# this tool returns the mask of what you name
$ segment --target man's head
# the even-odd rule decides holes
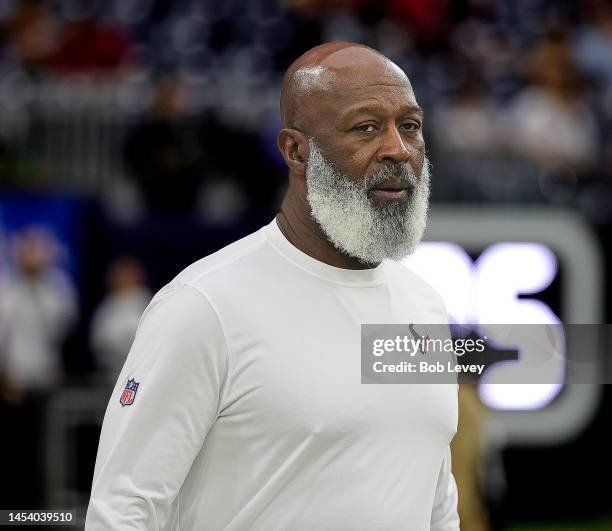
[[[340,42],[327,44],[314,48],[296,60],[285,74],[281,92],[281,115],[283,126],[278,143],[290,170],[290,194],[309,211],[328,239],[337,249],[366,263],[377,263],[386,257],[398,257],[411,252],[424,232],[429,192],[429,170],[422,133],[422,115],[407,77],[399,67],[373,49],[357,44]]]

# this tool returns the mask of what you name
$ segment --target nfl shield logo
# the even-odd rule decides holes
[[[133,379],[129,379],[124,389],[120,398],[120,402],[122,406],[125,406],[133,404],[137,390],[140,384]]]

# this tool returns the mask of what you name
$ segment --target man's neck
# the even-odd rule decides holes
[[[348,256],[338,251],[328,239],[311,215],[304,207],[304,203],[294,198],[290,190],[282,201],[281,212],[275,217],[281,231],[290,243],[303,252],[316,259],[329,265],[340,268],[357,270],[368,269],[377,266],[365,264],[353,257]]]

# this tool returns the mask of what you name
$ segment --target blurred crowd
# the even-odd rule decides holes
[[[433,202],[556,205],[576,209],[595,226],[612,227],[612,3],[603,0],[73,0],[5,0],[0,3],[0,237],[3,193],[70,194],[83,198],[94,214],[85,221],[82,275],[68,275],[61,265],[62,244],[45,226],[29,225],[0,241],[0,417],[7,419],[20,407],[39,412],[46,396],[70,373],[98,374],[104,385],[112,385],[130,347],[140,315],[155,290],[183,266],[272,217],[283,193],[286,171],[276,148],[278,87],[285,69],[300,53],[324,41],[347,40],[369,44],[396,62],[408,74],[425,115],[425,132],[433,168]],[[88,353],[84,365],[70,356]],[[481,506],[468,508],[479,515]]]
[[[47,393],[60,383],[64,374],[62,349],[78,324],[79,308],[77,288],[74,282],[58,265],[57,255],[60,251],[57,240],[43,227],[31,226],[16,234],[12,242],[11,263],[2,264],[9,270],[2,275],[0,305],[0,331],[2,339],[0,354],[0,396],[10,403],[19,404],[30,394]],[[152,295],[146,284],[146,273],[138,260],[131,256],[119,256],[109,265],[106,281],[106,291],[92,315],[89,330],[89,347],[94,358],[94,366],[100,371],[108,385],[114,384],[133,340],[138,322]]]
[[[0,175],[3,183],[19,187],[52,188],[66,179],[43,140],[58,135],[70,112],[103,95],[106,87],[124,88],[110,97],[112,114],[127,114],[130,119],[113,135],[109,149],[118,154],[119,166],[86,191],[102,194],[101,187],[117,189],[112,201],[120,194],[133,213],[148,209],[163,215],[195,211],[203,218],[229,224],[254,212],[267,213],[276,205],[284,183],[282,162],[275,149],[277,89],[284,70],[297,55],[317,43],[333,40],[351,40],[369,44],[396,61],[409,75],[420,103],[426,109],[426,133],[435,171],[434,200],[549,203],[577,208],[595,223],[609,223],[612,173],[612,8],[606,0],[254,0],[250,2],[201,0],[14,0],[1,3],[0,18],[2,41],[0,47],[0,104],[8,116],[0,128]],[[87,134],[76,134],[68,143],[77,150]],[[49,123],[50,107],[58,107],[55,120]],[[74,187],[86,178],[77,171]],[[126,176],[121,188],[119,174]]]

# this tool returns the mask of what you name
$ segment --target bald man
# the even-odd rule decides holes
[[[449,444],[457,427],[457,385],[361,385],[360,328],[363,323],[447,323],[442,299],[426,284],[394,259],[410,254],[424,232],[429,192],[429,170],[422,133],[422,115],[407,77],[396,65],[371,48],[351,43],[331,43],[314,48],[295,61],[284,77],[281,94],[282,126],[277,142],[289,169],[289,187],[280,213],[265,227],[187,268],[156,295],[142,317],[137,335],[110,400],[103,424],[86,524],[88,530],[369,530],[458,531],[456,486],[451,471]]]

